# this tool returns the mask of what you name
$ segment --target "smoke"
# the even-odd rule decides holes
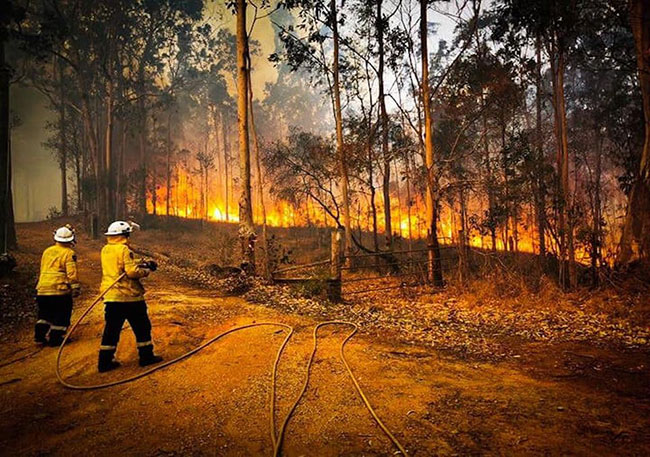
[[[11,117],[18,120],[11,133],[14,208],[16,221],[21,222],[44,220],[50,208],[55,207],[60,210],[61,206],[61,188],[59,167],[52,153],[41,144],[47,140],[48,133],[45,127],[47,121],[53,120],[54,114],[48,107],[48,102],[46,98],[34,89],[13,84],[10,89],[10,95]]]
[[[59,166],[52,152],[43,145],[50,133],[46,128],[47,121],[56,121],[56,114],[49,107],[49,100],[34,88],[18,84],[12,84],[10,103],[12,117],[20,120],[12,130],[13,190],[16,222],[26,222],[44,220],[52,208],[61,209],[61,187]],[[268,60],[268,56],[276,51],[276,33],[268,16],[257,21],[251,37],[256,44],[257,53],[252,56],[252,85],[257,106],[265,105],[269,115],[260,113],[257,120],[260,137],[266,140],[273,139],[275,133],[281,131],[285,132],[290,124],[305,129],[312,129],[316,119],[320,120],[321,128],[330,124],[322,121],[329,113],[320,91],[302,83],[302,75],[284,75],[282,81],[278,81],[281,72]],[[235,33],[235,18],[229,11],[211,11],[208,3],[205,17],[215,30],[223,28]],[[178,144],[185,144],[183,137],[198,139],[195,130],[201,129],[196,120],[184,116],[178,120],[179,133]],[[68,192],[70,205],[74,205],[75,184],[71,170],[68,171]],[[228,90],[231,96],[236,96],[236,75],[227,75]],[[237,168],[237,161],[233,159],[232,167]],[[179,106],[180,114],[188,111]],[[300,115],[299,111],[304,111],[304,115]]]

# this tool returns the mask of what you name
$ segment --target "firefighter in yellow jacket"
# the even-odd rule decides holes
[[[146,303],[144,299],[144,289],[139,280],[157,269],[157,264],[153,261],[146,262],[136,257],[129,247],[128,240],[134,225],[123,221],[116,221],[111,224],[106,232],[107,242],[101,252],[102,275],[101,290],[104,291],[123,274],[126,275],[104,295],[105,313],[105,324],[99,353],[98,370],[103,373],[121,366],[114,358],[124,320],[128,321],[135,335],[139,354],[139,366],[146,366],[162,361],[162,357],[154,355],[151,333],[151,324],[148,316]]]
[[[73,302],[73,297],[77,297],[81,291],[77,273],[76,256],[74,249],[75,235],[71,225],[58,228],[54,233],[55,244],[47,248],[42,255],[40,272],[37,290],[38,319],[35,326],[35,342],[58,347],[62,342],[70,322]]]

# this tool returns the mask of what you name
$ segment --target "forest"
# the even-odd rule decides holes
[[[250,36],[258,20],[268,17],[276,33],[277,51],[267,57],[277,68],[277,81],[263,87],[264,97],[249,90],[251,159],[239,164],[236,81],[236,36],[224,25],[233,5],[211,5],[216,22],[206,19],[203,2],[127,2],[108,3],[56,2],[31,10],[17,5],[6,30],[13,39],[5,55],[12,64],[11,84],[28,84],[45,95],[57,117],[46,126],[50,133],[47,145],[60,167],[61,201],[55,213],[94,215],[102,226],[115,219],[149,214],[224,221],[239,220],[238,202],[250,175],[253,218],[256,224],[337,226],[344,228],[348,249],[358,249],[350,235],[355,228],[372,233],[371,250],[392,250],[396,239],[424,238],[516,252],[523,251],[561,259],[562,283],[576,287],[575,263],[590,263],[594,269],[630,261],[642,253],[647,242],[645,223],[646,201],[647,124],[644,120],[643,61],[636,49],[643,49],[642,24],[633,29],[627,2],[538,2],[468,3],[441,12],[455,27],[452,38],[438,42],[435,53],[428,56],[428,32],[418,28],[421,14],[419,2],[348,2],[340,12],[330,2],[257,4],[246,33]],[[259,54],[259,42],[246,43],[247,56]]]
[[[435,253],[438,242],[550,256],[559,261],[559,280],[565,287],[577,287],[576,262],[598,270],[644,256],[647,246],[647,86],[642,23],[634,24],[627,2],[502,2],[431,6],[453,26],[453,35],[439,40],[432,55],[427,48],[436,24],[422,30],[420,2],[348,2],[338,10],[331,2],[265,2],[252,6],[245,45],[247,79],[255,72],[250,55],[273,62],[278,78],[255,95],[249,86],[248,158],[242,160],[237,105],[243,83],[237,80],[236,36],[227,25],[234,4],[127,2],[45,2],[24,7],[18,2],[8,19],[6,59],[11,65],[10,83],[29,85],[45,95],[56,119],[48,122],[46,144],[60,167],[61,199],[53,214],[82,214],[104,227],[111,220],[149,214],[219,221],[239,221],[241,202],[248,201],[254,224],[278,226],[313,225],[344,228],[346,250],[393,250],[396,240],[429,239]],[[277,43],[275,53],[261,56],[260,43],[248,38],[259,20],[271,21]],[[361,247],[352,235],[354,230],[372,233],[371,244]]]
[[[75,227],[82,291],[80,303],[90,304],[99,290],[101,242],[112,221],[137,222],[133,251],[159,262],[161,269],[151,288],[154,327],[168,353],[185,352],[221,329],[270,319],[299,327],[314,324],[314,349],[307,365],[305,387],[277,431],[274,411],[289,408],[289,399],[275,398],[276,371],[289,334],[278,353],[271,380],[271,443],[244,440],[243,436],[267,425],[250,420],[229,422],[222,410],[205,426],[231,447],[214,452],[179,418],[159,419],[164,432],[129,448],[98,441],[97,455],[182,455],[281,455],[317,455],[406,455],[402,440],[418,455],[641,455],[650,449],[643,427],[649,423],[650,267],[650,1],[636,0],[8,0],[0,16],[0,151],[1,275],[0,338],[2,359],[17,355],[35,315],[33,292],[42,251],[58,226]],[[383,350],[371,363],[353,349],[352,364],[373,371],[368,385],[389,422],[393,413],[397,440],[371,407],[348,364],[340,342],[341,359],[379,428],[368,433],[362,402],[346,420],[353,434],[342,436],[315,405],[301,417],[299,405],[311,399],[308,384],[320,324],[360,327],[365,351]],[[29,368],[39,370],[40,353],[3,364],[16,375],[0,384],[20,418],[0,420],[0,441],[21,456],[44,451],[30,439],[40,435],[51,453],[65,456],[82,444],[58,447],[54,434],[33,427],[17,436],[11,432],[39,413],[25,390]],[[71,342],[68,370],[76,380],[92,380],[81,367],[90,357],[100,318]],[[244,350],[233,366],[248,365],[246,377],[267,376],[260,361],[250,362],[255,338],[235,337]],[[183,380],[174,370],[188,370],[185,379],[212,377],[206,361],[195,374],[182,364],[156,375],[181,390]],[[305,362],[292,357],[289,380],[283,388],[296,391]],[[555,420],[544,402],[549,395],[560,398],[552,414],[572,408],[576,417]],[[321,386],[327,399],[350,394],[340,382]],[[196,418],[203,401],[191,395],[183,414]],[[223,400],[229,380],[209,397],[237,409],[237,399]],[[69,433],[72,410],[60,418],[42,418]],[[428,388],[408,386],[414,363]],[[547,443],[533,432],[542,423],[557,437]],[[381,363],[396,364],[394,378],[384,385]],[[441,369],[459,373],[452,387],[437,375]],[[400,392],[411,390],[407,410],[398,412]],[[296,408],[301,431],[284,430]],[[39,188],[58,202],[53,206],[33,196]],[[505,377],[516,393],[499,390],[500,369]],[[26,93],[43,106],[44,117],[31,108]],[[447,391],[428,401],[427,393],[444,384]],[[337,445],[311,441],[320,431]],[[252,415],[265,401],[246,399]],[[63,392],[39,401],[64,402]],[[374,435],[385,447],[369,452]],[[83,411],[92,416],[94,402],[88,399]],[[478,397],[472,393],[482,382],[487,390]],[[218,312],[201,297],[216,299]],[[219,358],[238,351],[224,347]],[[124,420],[116,411],[109,423]],[[45,180],[35,170],[47,167]],[[322,344],[334,352],[334,340]]]

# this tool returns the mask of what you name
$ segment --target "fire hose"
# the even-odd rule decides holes
[[[64,387],[74,390],[96,390],[129,383],[147,376],[192,356],[217,341],[228,335],[241,330],[257,327],[270,326],[280,327],[288,332],[277,351],[273,366],[271,380],[270,421],[270,432],[274,457],[280,456],[283,439],[290,420],[306,392],[308,387],[311,371],[317,348],[318,332],[320,328],[330,325],[344,325],[353,328],[340,345],[339,353],[342,361],[355,388],[371,416],[401,454],[406,456],[406,450],[379,417],[372,406],[367,396],[363,391],[345,356],[345,347],[348,342],[358,331],[358,326],[352,322],[335,320],[318,323],[313,330],[313,341],[312,350],[306,368],[305,378],[301,390],[289,409],[282,422],[279,430],[276,435],[275,418],[275,411],[277,376],[278,366],[285,348],[294,332],[294,328],[284,323],[276,322],[265,322],[246,324],[229,329],[213,337],[192,350],[173,359],[150,368],[136,375],[119,380],[93,385],[78,385],[67,382],[62,376],[60,364],[63,351],[65,345],[76,328],[100,301],[110,289],[126,276],[124,272],[90,304],[70,328],[58,351],[56,359],[56,375],[58,380]]]

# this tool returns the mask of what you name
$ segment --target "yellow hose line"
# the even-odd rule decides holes
[[[329,321],[320,323],[315,326],[313,332],[313,348],[306,367],[305,379],[301,391],[287,413],[277,434],[275,427],[275,414],[277,375],[279,363],[286,346],[294,332],[294,328],[284,323],[274,322],[265,322],[248,324],[232,328],[215,336],[199,346],[180,356],[130,377],[115,381],[93,385],[76,385],[68,382],[62,377],[60,363],[64,347],[73,332],[81,322],[100,301],[106,293],[122,279],[123,274],[96,298],[71,327],[58,351],[56,361],[56,375],[59,382],[66,388],[85,391],[101,389],[129,383],[147,376],[185,359],[197,353],[208,346],[226,336],[237,331],[255,327],[268,326],[280,327],[287,330],[287,334],[279,348],[274,361],[272,373],[270,399],[270,433],[275,457],[280,456],[282,444],[287,425],[307,390],[311,371],[317,348],[317,336],[319,328],[329,325],[344,325],[351,326],[352,330],[340,345],[340,356],[357,391],[373,418],[384,432],[403,455],[407,455],[404,448],[377,415],[363,391],[345,357],[344,349],[346,344],[358,330],[358,325],[345,321]]]
[[[281,456],[281,451],[282,441],[288,424],[298,405],[304,396],[308,387],[311,370],[317,349],[317,336],[319,328],[329,325],[344,325],[351,326],[352,330],[340,345],[340,357],[356,389],[372,417],[403,456],[407,455],[405,448],[382,421],[377,414],[361,388],[359,383],[346,359],[344,349],[349,340],[355,335],[358,330],[358,326],[352,322],[336,320],[318,323],[313,330],[313,342],[312,351],[307,365],[305,379],[301,391],[289,410],[281,426],[277,441],[275,442],[274,457]]]

